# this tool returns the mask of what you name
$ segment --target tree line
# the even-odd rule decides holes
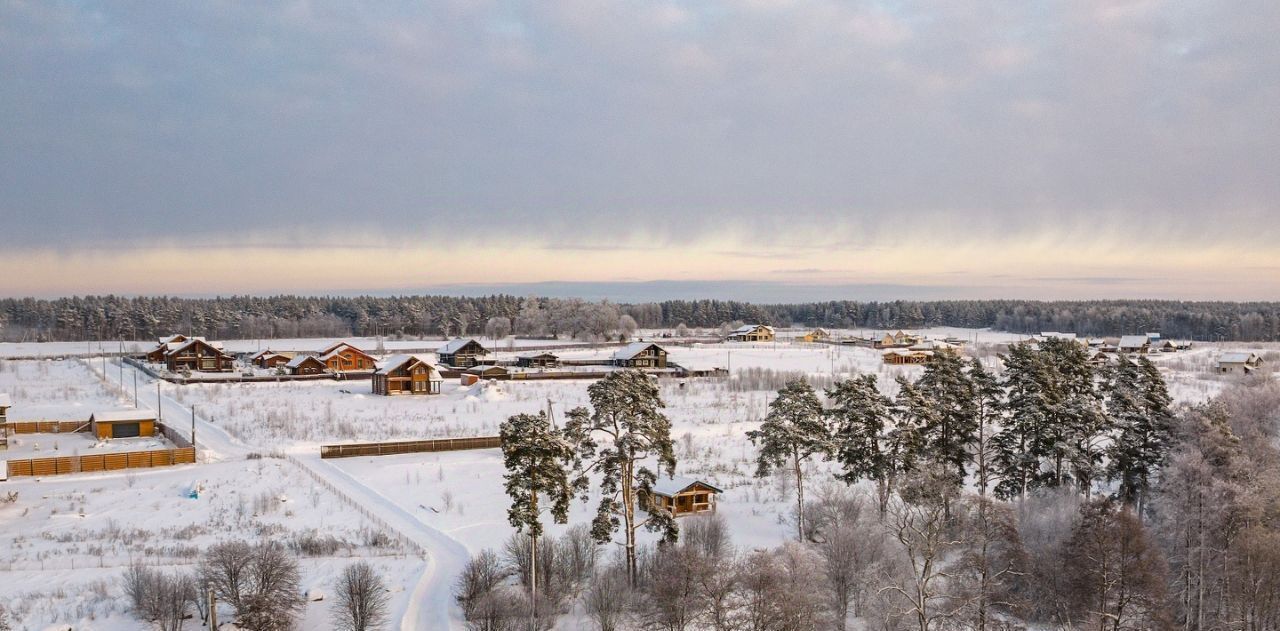
[[[617,373],[591,386],[590,406],[574,410],[560,429],[544,414],[514,416],[502,426],[513,537],[502,554],[486,551],[470,561],[455,591],[470,629],[549,628],[568,611],[582,611],[598,629],[843,630],[855,617],[870,630],[992,629],[1280,629],[1280,416],[1280,385],[1262,380],[1238,386],[1209,403],[1174,410],[1161,373],[1145,358],[1095,368],[1077,343],[1053,340],[1011,346],[998,375],[979,362],[944,353],[915,380],[897,379],[895,394],[886,397],[873,375],[854,376],[818,392],[802,379],[780,388],[760,426],[748,436],[757,447],[755,476],[782,479],[796,501],[789,513],[796,540],[776,548],[747,550],[733,546],[729,523],[717,516],[676,520],[663,510],[648,510],[656,479],[675,470],[669,428],[656,387],[640,373]],[[559,538],[543,537],[542,514],[564,524],[573,498],[587,499],[588,473],[595,473],[600,494],[596,517]],[[639,528],[658,532],[658,544],[636,544]]]
[[[678,300],[633,304],[504,295],[476,297],[431,296],[331,297],[281,295],[268,297],[242,296],[208,298],[91,296],[50,299],[0,298],[0,341],[97,341],[150,339],[177,332],[220,339],[363,336],[449,336],[481,333],[493,319],[506,319],[509,331],[524,336],[610,337],[627,328],[624,317],[640,328],[678,327],[710,329],[735,321],[780,325],[883,329],[943,326],[984,328],[1028,334],[1051,330],[1094,336],[1114,336],[1159,331],[1166,337],[1202,340],[1280,341],[1280,302],[1201,302],[1142,300],[1077,301],[962,300],[958,301],[838,301],[792,304],[762,304],[716,300]]]

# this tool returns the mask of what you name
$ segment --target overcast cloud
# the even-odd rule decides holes
[[[1273,0],[1089,2],[841,2],[770,0],[605,3],[592,1],[344,3],[97,3],[0,1],[0,216],[10,245],[60,251],[95,244],[113,247],[193,240],[209,246],[344,243],[409,247],[451,239],[473,241],[519,238],[586,250],[617,245],[687,244],[725,233],[752,247],[886,248],[909,225],[965,242],[1050,235],[1061,244],[1107,237],[1138,248],[1213,242],[1275,255],[1280,215],[1280,4]]]

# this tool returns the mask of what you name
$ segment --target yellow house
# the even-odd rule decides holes
[[[810,343],[830,340],[831,335],[824,329],[818,328],[800,337],[803,342]]]
[[[744,325],[728,333],[726,337],[726,341],[749,342],[772,342],[775,338],[775,333],[772,327],[765,325]]]

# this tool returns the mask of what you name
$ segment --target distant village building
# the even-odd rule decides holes
[[[263,350],[255,354],[250,357],[250,362],[258,367],[266,369],[271,369],[286,365],[292,358],[292,356],[267,350]]]
[[[146,360],[151,363],[164,363],[168,354],[180,347],[190,339],[205,339],[203,338],[189,338],[184,335],[178,334],[166,337],[158,338],[158,346],[153,349],[146,354]]]
[[[372,376],[372,393],[380,395],[432,395],[441,393],[443,377],[427,357],[419,355],[398,355],[388,358],[379,364]]]
[[[531,353],[518,356],[516,360],[517,366],[525,368],[544,368],[557,367],[560,362],[558,355],[548,352],[539,352],[537,353]]]
[[[489,354],[489,350],[472,338],[455,338],[440,348],[437,352],[441,363],[460,368],[467,368],[476,364],[478,358]]]
[[[614,353],[612,361],[615,366],[630,368],[666,368],[668,363],[666,350],[656,344],[645,342],[636,342],[623,347]]]
[[[716,511],[716,497],[722,490],[700,479],[678,476],[664,477],[658,477],[652,488],[651,495],[647,510],[666,510],[675,517]]]
[[[1146,335],[1127,335],[1121,337],[1118,346],[1119,352],[1126,353],[1147,353],[1150,349],[1151,339]]]
[[[1257,354],[1250,352],[1229,352],[1223,354],[1219,357],[1217,366],[1218,372],[1231,374],[1232,373],[1240,373],[1247,374],[1257,369],[1262,365],[1263,361]]]
[[[726,337],[726,341],[743,342],[772,342],[775,338],[775,332],[773,328],[766,325],[751,324],[744,325],[728,333]]]
[[[1059,339],[1072,341],[1076,341],[1078,338],[1077,334],[1073,333],[1066,333],[1060,332],[1048,331],[1046,332],[1042,332],[1037,336],[1039,340],[1054,339]]]
[[[505,379],[509,376],[508,371],[505,367],[493,365],[478,365],[468,368],[461,376],[461,381],[462,385],[472,385],[482,380],[489,379]]]
[[[896,349],[886,351],[883,355],[883,363],[891,365],[907,365],[926,364],[932,361],[934,352],[926,350]]]
[[[324,374],[329,371],[328,366],[318,357],[311,355],[295,355],[285,366],[290,375],[309,375]]]
[[[184,371],[203,372],[228,372],[234,370],[234,358],[223,350],[220,343],[207,342],[203,337],[193,337],[179,343],[169,343],[177,346],[167,350],[164,354],[163,361],[169,371],[174,372]]]
[[[8,426],[7,416],[8,410],[11,406],[11,402],[10,395],[6,393],[0,393],[0,450],[7,450]]]
[[[351,344],[345,341],[336,343],[322,350],[319,355],[320,359],[331,372],[338,373],[357,371],[372,371],[375,367],[376,361],[372,356]]]
[[[91,433],[100,440],[111,439],[155,436],[155,413],[145,410],[125,409],[94,412],[89,419]]]
[[[920,343],[924,339],[920,336],[906,333],[901,329],[892,334],[886,333],[880,340],[876,346],[880,348],[905,347]]]
[[[800,340],[806,343],[811,343],[828,341],[831,336],[829,332],[821,328],[817,328],[801,336]]]

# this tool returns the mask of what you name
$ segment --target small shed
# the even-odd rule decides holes
[[[540,352],[521,355],[517,357],[517,366],[527,368],[540,368],[557,367],[560,361],[558,356],[549,352]]]
[[[716,511],[716,497],[722,490],[700,479],[677,476],[659,477],[653,486],[648,508],[666,510],[676,517]]]
[[[97,439],[106,439],[144,437],[154,436],[156,431],[155,415],[151,411],[132,409],[97,411],[89,418],[90,430]]]
[[[309,375],[322,374],[327,372],[328,368],[325,363],[320,358],[310,355],[297,355],[286,364],[287,369],[291,375]]]
[[[509,376],[508,371],[505,367],[493,365],[478,365],[468,368],[461,376],[461,381],[462,385],[472,385],[481,380],[488,379],[505,379]]]

